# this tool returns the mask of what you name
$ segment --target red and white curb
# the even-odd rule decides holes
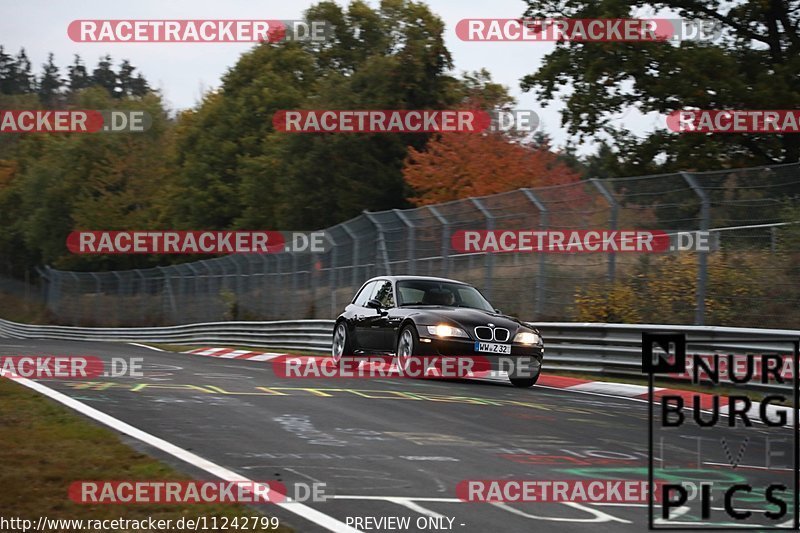
[[[594,381],[575,378],[542,374],[536,385],[577,392],[622,397],[646,401],[648,400],[648,386],[640,385],[601,381]],[[698,408],[702,411],[714,411],[714,401],[718,401],[718,412],[722,415],[727,415],[730,409],[730,398],[725,396],[716,396],[711,394],[671,388],[653,387],[653,401],[658,404],[663,396],[678,396],[683,399],[685,416],[691,416],[688,411],[694,409],[695,402],[698,402]],[[765,407],[765,414],[772,420],[778,420],[777,412],[786,411],[787,424],[792,425],[792,408],[768,403]],[[760,420],[761,403],[753,400],[746,413],[750,420]]]
[[[288,355],[283,353],[271,353],[257,352],[245,350],[236,350],[224,348],[202,348],[189,351],[184,353],[228,359],[244,359],[254,361],[268,361],[277,357]]]

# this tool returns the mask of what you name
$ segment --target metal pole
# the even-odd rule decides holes
[[[619,204],[613,196],[602,183],[601,181],[595,178],[591,178],[589,181],[595,186],[608,203],[611,209],[609,221],[610,228],[612,231],[617,229]],[[608,254],[609,259],[607,276],[609,281],[613,282],[615,278],[616,255],[614,251],[610,251]]]
[[[124,325],[124,321],[120,318],[120,309],[126,309],[127,307],[124,302],[124,298],[123,283],[121,275],[116,271],[111,271],[117,280],[117,289],[116,293],[117,301],[117,305],[115,305],[116,323],[120,325]],[[122,293],[122,297],[120,296]]]
[[[347,222],[341,224],[342,229],[346,232],[351,239],[353,243],[352,270],[352,276],[351,287],[354,289],[359,286],[358,279],[359,244],[359,242],[354,232],[347,226]]]
[[[442,241],[441,245],[442,267],[442,276],[448,278],[450,266],[450,259],[449,255],[450,247],[450,223],[434,206],[430,205],[427,207],[442,226]]]
[[[95,306],[95,322],[97,325],[101,325],[101,321],[104,315],[101,303],[101,298],[102,284],[100,279],[98,275],[93,272],[88,273],[94,278],[95,282],[95,298],[96,302],[94,308]]]
[[[493,253],[487,252],[484,253],[485,274],[484,289],[487,297],[491,302],[492,294],[492,285],[494,265],[495,258]],[[494,230],[494,222],[495,218],[487,208],[482,204],[478,198],[468,198],[483,215],[486,219],[487,230],[490,231]]]
[[[198,293],[199,273],[197,269],[193,266],[193,263],[187,263],[185,264],[191,272],[194,281],[193,286],[193,305],[191,306],[188,305],[188,297],[187,302],[186,309],[190,311],[197,305],[198,301]],[[191,321],[191,314],[186,321],[187,323]]]
[[[365,210],[363,213],[370,222],[375,226],[378,233],[378,253],[383,256],[384,270],[386,275],[392,275],[391,270],[383,227],[381,223],[372,214]],[[376,264],[378,263],[378,259],[376,256]]]
[[[324,233],[325,237],[329,242],[331,246],[331,256],[330,273],[328,277],[331,295],[331,318],[337,316],[339,312],[337,308],[336,295],[338,287],[336,281],[338,277],[337,269],[338,265],[338,247],[336,241],[331,236],[331,231],[325,231]]]
[[[542,316],[545,302],[546,280],[545,272],[546,264],[546,255],[543,250],[539,250],[538,267],[538,273],[536,287],[536,294],[535,313],[537,318]],[[539,230],[544,232],[547,228],[549,223],[549,210],[530,188],[526,188],[521,191],[535,206],[539,212]]]
[[[397,209],[392,209],[393,213],[399,218],[408,229],[407,244],[407,258],[408,274],[413,275],[416,273],[416,256],[415,249],[416,243],[415,226],[403,212]]]
[[[705,313],[705,302],[708,277],[707,258],[707,252],[703,250],[698,250],[698,262],[697,285],[695,317],[695,325],[704,325]],[[706,191],[701,187],[692,174],[685,172],[681,172],[682,176],[701,200],[700,227],[700,231],[707,231],[710,226],[710,199]]]

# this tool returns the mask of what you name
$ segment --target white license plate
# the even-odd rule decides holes
[[[475,342],[475,350],[478,352],[482,352],[502,354],[511,354],[511,345],[509,344],[490,343],[482,342]]]

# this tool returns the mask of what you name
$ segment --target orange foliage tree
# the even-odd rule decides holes
[[[479,134],[471,133],[445,133],[433,137],[422,152],[410,147],[403,169],[404,179],[413,191],[410,201],[419,206],[449,201],[474,196],[482,196],[522,188],[565,184],[580,181],[580,175],[558,159],[558,155],[549,149],[547,142],[536,145],[514,143],[502,134],[494,133]]]

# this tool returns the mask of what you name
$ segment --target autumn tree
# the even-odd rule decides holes
[[[548,142],[539,138],[538,143],[512,142],[504,135],[497,133],[444,133],[433,138],[423,150],[410,149],[403,170],[404,179],[413,192],[410,201],[417,205],[426,205],[474,196],[481,196],[523,188],[565,184],[578,181],[580,176],[559,159],[557,154],[551,150]]]
[[[465,98],[480,96],[489,101],[507,98],[506,89],[490,81],[485,71],[459,80],[449,73],[453,63],[444,42],[444,24],[425,4],[408,0],[383,0],[375,8],[362,1],[353,1],[345,8],[327,0],[314,5],[304,14],[308,20],[328,21],[336,30],[324,43],[298,42],[263,43],[243,55],[223,78],[221,89],[207,95],[197,109],[182,115],[177,132],[176,183],[172,221],[174,227],[237,228],[269,227],[311,229],[333,225],[368,210],[408,207],[402,167],[409,148],[423,150],[430,133],[387,133],[365,134],[337,133],[302,134],[275,132],[270,118],[280,109],[443,109],[461,105]]]

